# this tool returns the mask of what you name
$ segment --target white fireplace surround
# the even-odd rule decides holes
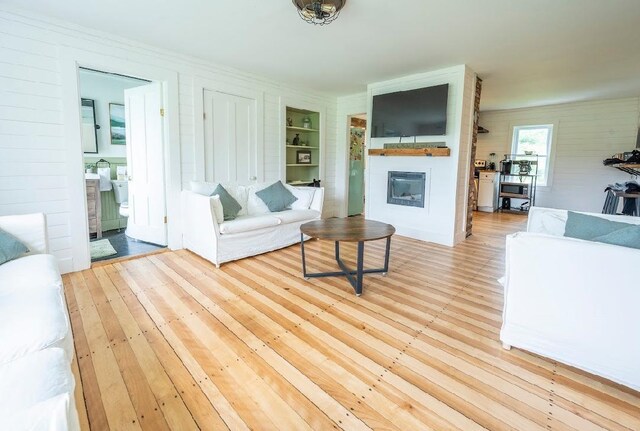
[[[373,84],[368,87],[368,117],[371,118],[371,103],[374,95],[444,84],[449,83],[449,96],[447,110],[447,130],[445,136],[421,136],[416,139],[421,142],[444,142],[451,151],[450,157],[404,156],[368,156],[368,163],[366,187],[366,217],[393,225],[400,235],[451,246],[464,239],[466,231],[466,210],[473,107],[473,100],[475,93],[475,74],[465,65]],[[424,207],[398,205],[387,203],[387,190],[389,171],[425,172],[425,186]],[[387,143],[397,143],[399,138],[369,138],[369,148],[380,149]]]

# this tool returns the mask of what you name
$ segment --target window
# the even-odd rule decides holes
[[[515,126],[513,133],[512,153],[522,155],[530,153],[538,156],[538,172],[537,186],[548,186],[550,162],[549,161],[551,150],[553,131],[553,124],[548,125],[537,125]]]

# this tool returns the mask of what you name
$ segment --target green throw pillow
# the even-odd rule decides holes
[[[281,181],[277,181],[277,182],[264,189],[261,190],[255,193],[267,206],[271,212],[277,212],[290,209],[290,205],[296,201],[297,199],[290,191],[285,188]]]
[[[224,220],[226,221],[235,219],[242,207],[228,192],[220,183],[211,195],[218,195],[223,208]]]
[[[29,251],[25,245],[12,235],[0,229],[0,265],[17,258],[20,257]]]
[[[617,230],[608,234],[593,238],[593,241],[616,245],[638,249],[640,249],[640,225],[631,225],[628,227]]]
[[[569,211],[567,221],[565,227],[565,231],[564,236],[587,240],[594,240],[594,238],[610,234],[615,231],[633,226],[628,223],[616,222],[599,217],[582,214]]]

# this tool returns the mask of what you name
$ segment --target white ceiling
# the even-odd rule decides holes
[[[310,25],[301,20],[290,0],[185,0],[181,1],[121,0],[97,1],[3,0],[18,7],[200,58],[281,81],[342,95],[365,91],[367,83],[465,63],[483,78],[482,110],[512,108],[600,98],[610,98],[640,95],[640,0],[349,0],[336,22],[324,27]]]

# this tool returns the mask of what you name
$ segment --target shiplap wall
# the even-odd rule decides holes
[[[547,124],[558,123],[552,150],[553,164],[552,182],[550,186],[539,188],[535,205],[580,211],[601,212],[604,201],[604,188],[611,183],[630,180],[632,177],[617,170],[603,166],[602,160],[614,154],[634,149],[638,127],[640,98],[630,98],[573,103],[521,109],[480,112],[480,124],[491,132],[478,135],[477,158],[488,160],[490,152],[495,152],[499,161],[504,154],[511,152],[513,126],[531,124]]]
[[[96,53],[111,62],[121,59],[176,71],[179,79],[179,97],[180,139],[170,145],[180,145],[181,161],[181,177],[184,186],[195,177],[195,137],[194,128],[199,120],[194,118],[193,80],[197,78],[216,83],[217,87],[231,86],[263,92],[265,96],[264,127],[265,154],[264,161],[265,178],[271,180],[279,179],[281,137],[280,98],[303,100],[326,107],[325,132],[325,176],[322,180],[326,189],[325,216],[334,215],[336,111],[337,102],[335,97],[292,87],[235,70],[227,69],[204,61],[74,25],[24,12],[5,6],[0,6],[0,215],[46,212],[51,251],[58,258],[62,272],[73,270],[70,216],[71,212],[67,160],[63,115],[59,47],[65,47]]]

